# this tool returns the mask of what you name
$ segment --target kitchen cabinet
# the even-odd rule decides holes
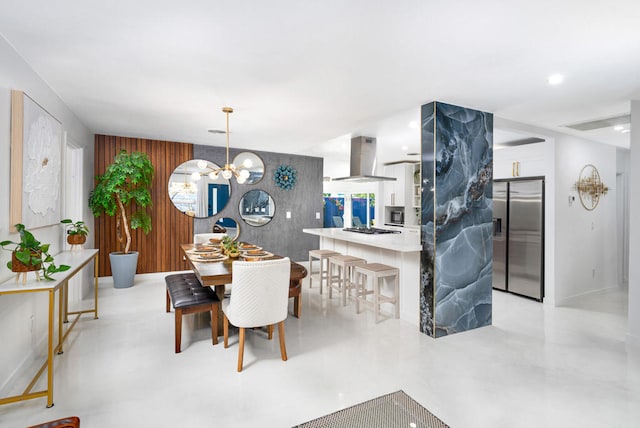
[[[535,143],[526,145],[511,147],[507,147],[503,149],[494,151],[494,179],[504,179],[516,177],[547,176],[553,174],[553,162],[549,161],[554,158],[553,145],[545,143]]]
[[[390,177],[396,178],[396,181],[391,181],[385,182],[384,203],[385,206],[404,206],[406,198],[406,184],[407,182],[406,163],[400,163],[396,164],[386,165],[384,169],[384,175]]]
[[[396,181],[391,181],[385,182],[384,189],[384,220],[385,224],[405,225],[413,225],[417,224],[415,212],[415,207],[419,205],[419,192],[416,200],[416,187],[414,183],[414,175],[417,167],[419,169],[419,164],[412,162],[401,162],[390,164],[385,166],[384,173],[385,176],[396,178]]]

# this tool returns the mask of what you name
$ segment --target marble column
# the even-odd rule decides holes
[[[480,327],[490,325],[492,313],[492,213],[493,145],[493,114],[437,102],[421,106],[422,138],[421,263],[420,330],[431,337],[439,337]]]

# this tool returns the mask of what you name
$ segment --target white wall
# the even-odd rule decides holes
[[[558,305],[568,302],[572,298],[585,294],[618,286],[617,276],[616,179],[616,147],[597,143],[564,135],[556,138],[556,255],[556,300]],[[586,210],[579,201],[579,196],[574,186],[582,169],[586,164],[592,164],[598,169],[602,182],[609,187],[609,192],[601,198],[597,207],[591,211]],[[569,196],[575,197],[575,201],[569,202]]]
[[[520,161],[520,176],[544,175],[546,179],[545,234],[545,303],[554,306],[566,304],[572,299],[581,295],[617,286],[617,254],[618,246],[616,232],[616,147],[587,140],[503,119],[496,118],[493,125],[498,128],[544,138],[547,142],[494,150],[494,178],[507,178],[511,176],[512,162]],[[610,189],[608,194],[604,196],[595,210],[589,212],[583,208],[573,187],[584,164],[594,164],[599,170],[602,180]],[[569,195],[577,199],[569,205]]]
[[[4,39],[0,36],[0,240],[16,240],[17,236],[9,234],[10,162],[10,90],[15,89],[23,91],[61,122],[64,130],[73,141],[84,148],[84,188],[76,190],[82,192],[84,201],[88,198],[89,186],[93,184],[93,136],[61,100],[13,49]],[[0,355],[0,395],[4,396],[10,388],[12,377],[31,362],[36,352],[42,349],[46,340],[47,306],[46,292],[25,294],[0,296],[0,341],[2,348]],[[51,254],[59,252],[64,243],[63,228],[58,225],[36,229],[35,236],[42,242],[51,243]],[[0,250],[0,281],[8,280],[14,276],[5,266],[10,257],[10,252]],[[90,212],[86,206],[84,210],[84,220],[93,228],[93,222]],[[93,243],[92,237],[86,247],[91,247]],[[20,393],[27,385],[20,385]],[[63,215],[68,210],[64,206]],[[64,188],[60,192],[64,197]]]
[[[350,145],[352,136],[371,136],[376,138],[377,148],[375,166],[375,175],[384,176],[385,163],[404,161],[419,161],[421,156],[415,155],[410,156],[406,153],[419,153],[421,144],[421,130],[419,125],[421,106],[416,106],[385,118],[367,123],[350,133],[328,141],[322,144],[331,148],[334,156],[325,156],[323,176],[332,178],[343,177],[350,175]],[[350,193],[376,193],[375,226],[383,226],[384,221],[383,182],[363,183],[355,183],[336,181],[324,182],[323,193],[342,193],[347,197],[345,201],[345,225],[350,225],[351,218]]]
[[[323,177],[328,177],[335,178],[348,176],[350,172],[350,146],[351,134],[346,134],[344,135],[322,143],[324,149],[329,151],[333,154],[330,156],[325,156],[323,164]]]
[[[629,318],[627,342],[637,347],[640,347],[640,263],[637,262],[640,260],[640,227],[637,222],[630,221],[629,284],[629,308],[628,310]],[[635,100],[631,102],[631,125],[630,176],[630,185],[629,189],[630,199],[630,219],[632,219],[640,213],[640,100]]]

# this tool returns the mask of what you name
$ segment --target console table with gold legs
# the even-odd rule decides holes
[[[56,265],[70,265],[70,269],[64,272],[59,272],[54,274],[55,281],[50,281],[42,279],[37,280],[35,275],[31,275],[25,283],[18,282],[13,278],[0,284],[0,295],[42,292],[48,293],[48,329],[47,358],[23,393],[15,396],[0,398],[0,405],[42,397],[47,397],[47,407],[53,407],[53,353],[63,354],[63,343],[81,316],[86,313],[94,313],[94,319],[98,319],[98,249],[75,250],[62,252],[54,256]],[[93,260],[94,262],[94,307],[90,309],[68,312],[68,281]],[[31,392],[43,372],[47,369],[47,389]],[[57,343],[54,346],[54,337],[55,315],[57,311],[58,322]],[[77,315],[65,331],[63,324],[68,323],[68,315]],[[58,291],[58,310],[56,311],[55,298],[56,291]]]

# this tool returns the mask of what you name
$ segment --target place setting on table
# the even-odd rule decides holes
[[[266,251],[261,247],[254,244],[243,242],[231,242],[223,243],[222,239],[211,238],[209,243],[205,243],[193,244],[192,249],[186,249],[185,252],[192,261],[197,262],[219,262],[231,259],[234,260],[236,259],[244,261],[257,261],[274,256],[273,253]]]
[[[214,262],[227,260],[229,257],[222,252],[220,245],[206,244],[194,244],[192,248],[184,251],[190,259],[190,260],[196,262]]]
[[[258,261],[265,258],[272,257],[273,254],[256,245],[248,243],[241,242],[238,244],[238,248],[241,254],[240,256],[243,260],[248,261]]]
[[[224,299],[225,285],[232,282],[232,270],[233,260],[255,262],[263,260],[273,260],[281,257],[270,252],[255,244],[224,239],[211,238],[208,242],[184,244],[180,245],[186,257],[187,256],[192,268],[202,285],[215,287],[216,293],[220,299]],[[291,262],[291,269],[289,297],[294,299],[294,306],[293,313],[295,317],[301,317],[301,280],[307,276],[307,269],[296,262]]]

